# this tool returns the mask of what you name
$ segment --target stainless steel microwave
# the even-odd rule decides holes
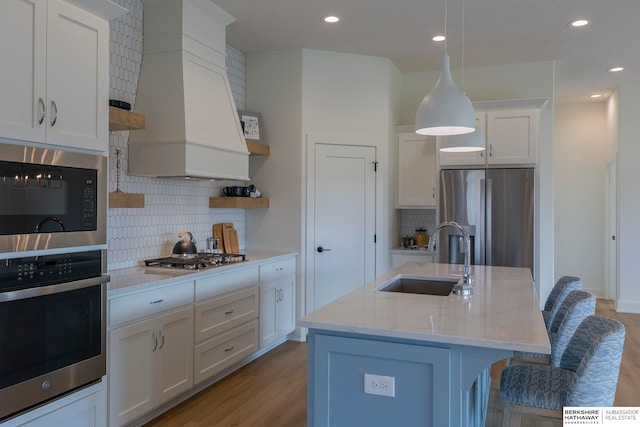
[[[0,143],[0,253],[74,247],[106,244],[107,189],[106,176],[107,158],[104,156]]]

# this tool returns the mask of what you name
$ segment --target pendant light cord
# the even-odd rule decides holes
[[[466,1],[462,0],[462,45],[461,52],[462,50],[461,75],[461,89],[464,93],[464,39],[464,29],[465,19],[464,21],[465,13],[465,2]]]
[[[447,0],[445,0],[444,3],[445,8],[444,9],[444,33],[445,39],[444,48],[446,54],[447,52],[447,41],[448,37],[447,32]]]

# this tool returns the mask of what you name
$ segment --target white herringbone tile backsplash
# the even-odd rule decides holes
[[[115,158],[115,148],[122,148],[121,159],[123,165],[120,184],[122,191],[145,194],[145,209],[108,209],[108,269],[112,270],[135,266],[143,259],[169,255],[179,232],[186,229],[192,232],[199,248],[206,248],[206,238],[212,235],[212,224],[222,222],[232,222],[238,231],[241,252],[245,250],[245,211],[241,209],[209,209],[208,197],[220,195],[222,186],[245,184],[229,181],[176,180],[127,176],[126,172],[129,131],[110,132],[109,191],[114,191],[116,187]],[[143,4],[141,0],[113,0],[128,9],[129,13],[110,22],[110,98],[130,102],[134,107],[142,57]],[[227,45],[227,70],[237,109],[245,109],[245,54]]]

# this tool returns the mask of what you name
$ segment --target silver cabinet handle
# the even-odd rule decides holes
[[[165,338],[161,331],[158,332],[158,333],[161,339],[161,343],[159,347],[158,346],[158,350],[161,350],[163,347],[165,342]]]
[[[321,246],[320,245],[317,249],[317,252],[320,253],[327,251],[331,251],[331,249],[325,248],[324,248]]]
[[[234,348],[234,346],[230,346],[232,347],[225,348],[225,350],[223,351],[227,352],[232,351]]]
[[[492,144],[489,144],[489,153],[490,157],[493,157],[493,149]]]
[[[42,125],[42,124],[44,121],[46,114],[46,108],[44,100],[40,97],[39,96],[38,101],[41,111],[41,115],[39,120],[38,121],[38,125]]]
[[[434,200],[436,196],[435,195],[435,187],[436,186],[432,187],[432,197]]]
[[[150,302],[149,304],[158,304],[163,302],[165,300],[162,298],[157,300],[151,301]]]
[[[156,336],[155,333],[152,333],[152,338],[154,342],[154,346],[153,347],[152,352],[155,352],[157,349],[158,345],[158,341]]]
[[[233,308],[230,310],[225,312],[224,314],[226,315],[233,314],[234,312],[234,308]]]
[[[51,104],[52,109],[54,112],[53,121],[52,119],[51,124],[52,128],[56,123],[57,121],[58,113],[57,104],[52,99]]]

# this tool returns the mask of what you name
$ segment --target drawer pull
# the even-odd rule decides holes
[[[163,347],[165,342],[165,338],[161,331],[157,332],[162,340],[160,346],[159,344],[158,350],[161,350]]]
[[[224,351],[227,352],[232,351],[234,348],[234,346],[232,346],[230,347],[225,349]]]
[[[275,270],[277,271],[281,271],[285,268],[282,267],[280,267]]]
[[[152,333],[152,338],[154,342],[154,346],[153,347],[152,352],[155,352],[157,349],[158,345],[158,341],[156,336],[155,333]]]
[[[234,313],[234,309],[233,308],[230,310],[225,312],[225,315],[233,314]]]
[[[150,304],[156,304],[161,303],[165,300],[162,298],[154,301],[150,301]]]

